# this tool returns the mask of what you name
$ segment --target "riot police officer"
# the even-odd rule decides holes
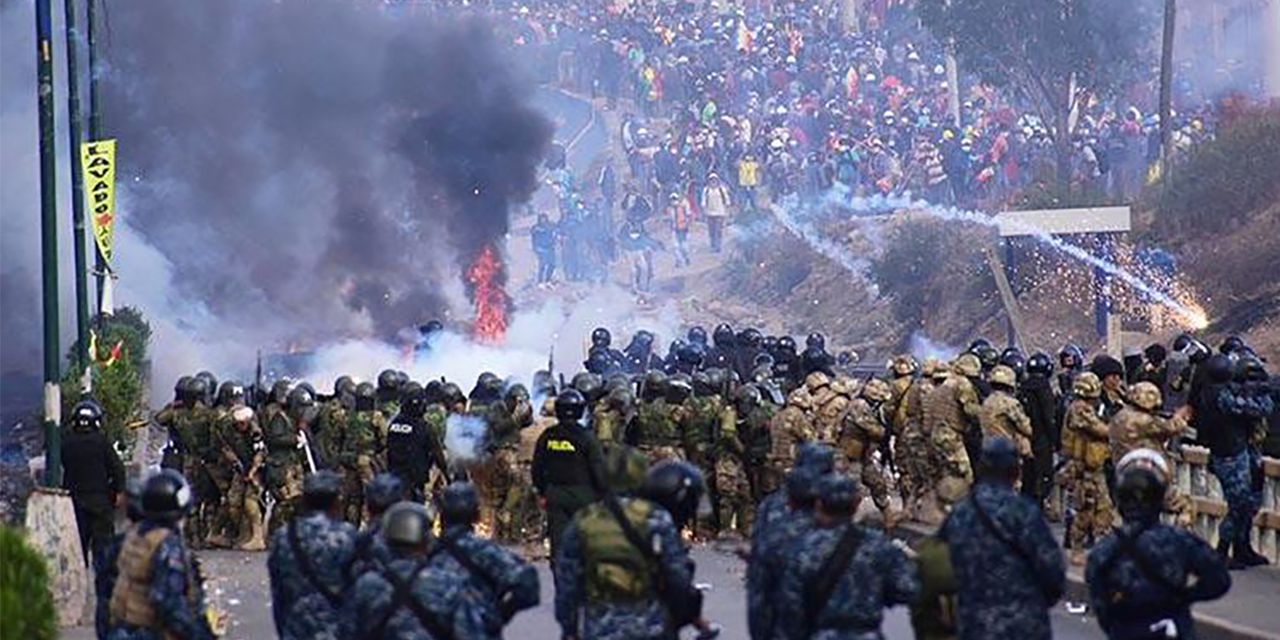
[[[442,444],[424,418],[427,407],[425,390],[416,383],[410,382],[404,387],[403,402],[400,412],[388,427],[386,447],[388,470],[399,478],[404,485],[406,498],[415,502],[422,502],[433,465],[439,468],[441,473],[448,473]]]
[[[85,400],[75,406],[66,424],[69,428],[61,442],[61,455],[65,471],[64,486],[71,494],[84,558],[88,562],[91,552],[95,561],[99,560],[114,533],[113,528],[114,505],[125,484],[124,466],[102,430],[104,414],[100,405],[92,400]]]
[[[556,558],[564,530],[577,510],[595,501],[601,490],[602,456],[599,444],[589,430],[580,423],[587,406],[586,399],[575,389],[566,389],[555,398],[555,409],[557,423],[543,432],[536,443],[531,471],[533,483],[541,506],[546,511],[552,558]]]
[[[340,619],[339,614],[350,579],[347,570],[354,557],[356,532],[354,528],[340,519],[341,479],[332,471],[321,471],[305,477],[302,495],[303,513],[273,534],[267,563],[270,579],[273,615],[277,632],[283,640],[332,638]]]

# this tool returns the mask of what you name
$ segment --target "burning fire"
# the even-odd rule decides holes
[[[503,267],[491,245],[485,245],[467,271],[467,281],[470,286],[475,307],[475,320],[472,333],[476,339],[486,343],[497,344],[503,341],[507,327],[507,295],[503,288]]]

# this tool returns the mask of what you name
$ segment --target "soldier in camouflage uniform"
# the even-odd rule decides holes
[[[555,613],[562,637],[589,640],[666,640],[677,635],[680,628],[700,618],[702,595],[693,585],[694,566],[678,531],[693,515],[705,489],[701,476],[691,464],[670,461],[652,468],[641,492],[646,498],[608,496],[602,501],[581,509],[566,528],[555,568]]]
[[[325,401],[320,407],[315,430],[316,435],[315,452],[318,458],[317,462],[325,468],[336,470],[341,469],[338,460],[348,428],[349,417],[354,408],[356,382],[349,376],[341,376],[335,382],[333,396]]]
[[[229,544],[241,550],[258,551],[265,549],[265,526],[260,498],[262,487],[259,478],[265,459],[263,435],[253,410],[244,405],[244,390],[237,383],[224,383],[224,393],[220,393],[227,408],[220,416],[214,427],[214,438],[224,467],[232,471],[227,481],[220,520],[221,534],[228,537]]]
[[[302,497],[302,481],[307,468],[300,418],[306,408],[303,393],[295,394],[288,392],[294,400],[286,411],[279,402],[269,405],[266,411],[266,425],[264,431],[264,440],[266,448],[266,458],[264,464],[264,482],[270,498],[274,502],[268,524],[269,531],[274,531],[292,518]]]
[[[651,465],[670,459],[680,459],[681,436],[680,431],[680,413],[666,399],[668,380],[665,374],[656,371],[647,373],[642,381],[641,401],[635,423],[635,437],[631,439],[639,450],[650,458]]]
[[[182,471],[194,494],[193,512],[188,518],[184,533],[188,543],[195,549],[206,545],[205,539],[213,527],[221,497],[217,486],[206,468],[205,460],[212,458],[210,431],[215,417],[206,400],[209,393],[205,377],[188,377],[178,391],[178,404],[167,407],[156,416],[156,421],[168,430],[172,451],[167,451],[162,465]]]
[[[806,376],[805,385],[812,401],[812,413],[816,440],[833,447],[837,453],[837,469],[844,471],[848,462],[838,447],[838,439],[842,421],[850,399],[844,392],[846,387],[842,384],[834,385],[826,374],[820,371],[815,371]]]
[[[1162,455],[1155,451],[1136,449],[1117,465],[1117,499],[1124,523],[1119,529],[1099,542],[1089,557],[1085,573],[1092,604],[1100,625],[1111,639],[1164,637],[1195,638],[1195,628],[1191,608],[1194,603],[1216,599],[1226,594],[1231,587],[1231,578],[1222,558],[1202,539],[1189,531],[1161,524],[1160,516],[1169,481],[1169,472]]]
[[[181,472],[183,467],[183,456],[187,448],[186,438],[188,418],[194,405],[198,400],[191,395],[189,389],[192,380],[191,376],[182,376],[174,385],[174,399],[153,416],[154,422],[165,429],[168,442],[164,448],[161,463],[162,468],[170,468]]]
[[[815,440],[816,432],[809,414],[811,407],[811,397],[806,388],[800,387],[791,392],[787,397],[785,406],[773,416],[770,432],[770,447],[764,459],[759,475],[759,491],[766,496],[779,489],[785,476],[792,468],[798,448],[805,443]]]
[[[871,379],[864,387],[861,394],[851,402],[845,417],[839,440],[840,449],[848,463],[847,472],[850,476],[859,479],[882,514],[885,529],[895,527],[900,515],[892,509],[889,496],[888,477],[873,454],[882,447],[889,435],[884,413],[885,405],[891,398],[892,391],[889,384],[879,379]]]
[[[390,562],[366,572],[356,580],[342,607],[341,627],[333,630],[341,638],[393,638],[397,640],[427,640],[481,638],[495,637],[486,626],[483,605],[475,591],[469,589],[468,575],[443,553],[432,553],[434,542],[431,533],[435,518],[421,505],[402,501],[388,511],[382,535],[391,556]]]
[[[143,520],[125,534],[120,543],[115,567],[118,574],[110,590],[107,619],[107,637],[113,640],[157,640],[181,637],[186,640],[213,640],[215,636],[209,624],[201,579],[194,558],[185,545],[179,532],[182,520],[191,508],[189,484],[177,471],[166,469],[148,478],[142,491],[141,500]]]
[[[322,471],[306,476],[302,500],[303,512],[285,526],[273,532],[267,564],[270,579],[272,611],[277,632],[282,640],[334,640],[347,637],[338,634],[342,601],[349,585],[348,570],[354,558],[356,530],[340,519],[342,481],[334,472]]]
[[[1037,505],[1012,489],[1022,464],[1015,448],[1006,438],[993,438],[983,444],[980,481],[965,499],[956,504],[937,534],[947,544],[956,578],[963,587],[958,594],[958,628],[960,640],[1049,640],[1051,633],[1049,610],[1062,597],[1066,575],[1062,553]]]
[[[375,391],[376,399],[376,410],[389,420],[399,413],[400,401],[400,390],[403,385],[408,382],[407,376],[395,370],[387,369],[379,374]]]
[[[817,640],[879,640],[884,611],[894,606],[912,602],[920,588],[914,565],[892,541],[879,532],[852,522],[859,500],[856,481],[848,476],[832,473],[819,481],[815,528],[787,545],[784,553],[789,560],[779,588],[778,622],[787,638],[811,638]]]
[[[1073,381],[1074,398],[1068,406],[1064,421],[1062,450],[1068,459],[1067,467],[1071,479],[1063,486],[1068,492],[1069,504],[1073,515],[1066,533],[1065,546],[1071,550],[1072,564],[1083,565],[1085,552],[1093,543],[1111,531],[1114,513],[1106,477],[1106,465],[1109,453],[1109,427],[1103,418],[1104,410],[1101,400],[1102,388],[1098,377],[1091,372],[1080,372]]]
[[[1003,437],[1013,442],[1019,454],[1024,460],[1032,456],[1031,445],[1032,425],[1021,404],[1016,397],[1017,380],[1015,372],[1008,366],[998,365],[991,371],[988,380],[993,392],[982,402],[979,422],[984,438]]]
[[[1174,468],[1172,446],[1175,439],[1186,431],[1187,426],[1182,417],[1161,414],[1162,398],[1159,389],[1149,382],[1140,382],[1129,389],[1127,396],[1128,404],[1111,419],[1109,436],[1112,462],[1117,465],[1124,456],[1135,449],[1144,448],[1159,452],[1168,468]],[[1169,485],[1164,508],[1174,514],[1179,525],[1189,528],[1194,518],[1193,506],[1189,498],[1180,492],[1175,485]]]
[[[619,386],[611,389],[600,401],[595,403],[591,412],[591,420],[597,439],[601,442],[602,446],[608,444],[621,444],[635,414],[635,400],[634,395],[629,388]]]
[[[345,520],[358,527],[363,520],[363,487],[384,468],[384,455],[383,448],[388,431],[387,419],[377,408],[377,398],[375,388],[369,383],[361,383],[356,389],[355,410],[350,419],[346,436],[339,457],[344,477],[344,505]]]
[[[783,552],[790,541],[798,539],[814,527],[813,508],[816,502],[818,481],[834,469],[834,453],[830,448],[818,443],[809,443],[800,446],[795,467],[789,471],[784,483],[784,490],[771,494],[760,504],[758,515],[753,522],[750,554],[746,580],[749,631],[753,640],[771,639],[780,633],[777,620],[778,586],[790,560]]]
[[[494,539],[505,542],[515,542],[519,536],[515,515],[520,496],[517,490],[520,432],[533,423],[532,407],[527,389],[522,385],[516,384],[507,389],[502,400],[489,406],[489,430],[487,434],[489,488],[491,501],[486,509],[482,509],[482,521],[490,524]]]
[[[890,382],[891,395],[885,404],[885,414],[888,418],[893,438],[900,438],[905,428],[906,420],[906,407],[905,402],[906,394],[915,380],[915,376],[919,369],[918,363],[910,356],[901,355],[892,359],[889,368],[891,377]]]
[[[536,494],[533,487],[532,465],[537,443],[544,432],[556,423],[554,386],[550,386],[539,393],[544,399],[539,414],[535,417],[531,426],[521,431],[518,455],[518,471],[521,481],[516,485],[521,497],[515,514],[520,542],[524,543],[527,555],[531,560],[545,558],[545,548],[541,543],[545,536],[546,520],[543,510],[539,507]]]
[[[720,534],[731,531],[742,537],[749,535],[754,509],[749,471],[746,437],[751,428],[747,423],[747,417],[760,402],[760,393],[754,386],[742,386],[735,392],[735,405],[726,410],[716,428],[712,451],[715,462],[714,481],[717,513],[716,518]]]
[[[958,357],[951,373],[943,383],[929,392],[925,399],[924,410],[925,429],[929,432],[937,466],[935,490],[941,507],[946,510],[963,498],[973,481],[973,471],[965,443],[965,433],[978,428],[981,407],[976,388],[971,379],[980,375],[981,364],[975,355],[967,353]]]
[[[735,422],[732,428],[736,431],[736,418],[731,407],[727,406],[720,392],[723,387],[722,371],[713,370],[709,372],[696,372],[692,377],[692,395],[684,403],[684,420],[681,426],[685,458],[693,464],[708,478],[715,478],[715,436],[725,428],[726,420]],[[713,537],[716,533],[714,514],[712,518],[701,518],[697,524],[698,534],[705,538]],[[714,481],[709,485],[711,502],[713,506],[719,503]]]
[[[926,502],[934,502],[926,497],[932,493],[932,481],[935,477],[931,441],[924,422],[924,400],[933,387],[940,370],[946,373],[936,360],[930,359],[924,363],[921,376],[913,380],[902,401],[903,426],[900,436],[895,442],[894,458],[900,474],[899,481],[902,498],[907,517],[914,519],[929,517],[934,523],[941,520],[934,514],[925,514],[921,511]]]
[[[540,599],[539,577],[533,566],[495,542],[475,535],[474,528],[480,514],[480,501],[478,492],[470,482],[455,482],[444,488],[438,501],[443,527],[442,533],[436,544],[439,554],[447,557],[441,566],[450,573],[466,575],[469,595],[482,605],[484,624],[491,637],[501,637],[502,629],[519,612],[537,606]]]

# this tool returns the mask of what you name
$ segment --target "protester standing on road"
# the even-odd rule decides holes
[[[713,253],[721,253],[723,233],[727,219],[730,215],[731,198],[728,190],[717,174],[711,173],[707,178],[707,185],[703,189],[701,195],[701,209],[707,220],[710,246]]]

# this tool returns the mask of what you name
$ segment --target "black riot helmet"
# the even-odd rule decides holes
[[[186,401],[189,403],[201,402],[202,403],[208,403],[210,392],[208,386],[208,379],[197,376],[191,378],[187,385],[187,396]]]
[[[222,383],[218,391],[217,404],[222,407],[230,407],[245,404],[245,388],[237,382],[229,380]]]
[[[1269,375],[1262,360],[1255,355],[1247,353],[1240,357],[1236,363],[1234,378],[1235,382],[1265,382],[1269,379]]]
[[[651,332],[647,330],[641,329],[635,333],[632,339],[632,344],[637,347],[646,351],[651,350],[656,336]]]
[[[491,372],[483,372],[478,377],[469,397],[472,406],[487,406],[501,400],[502,392],[502,380],[495,374]]]
[[[754,328],[748,328],[742,332],[741,341],[743,346],[754,349],[761,347],[763,336],[760,331]]]
[[[444,382],[440,389],[441,399],[445,404],[447,409],[452,410],[459,405],[465,405],[466,398],[459,386],[451,382]]]
[[[571,382],[571,386],[581,394],[586,402],[593,403],[605,394],[602,378],[597,374],[586,372],[580,372],[574,376]]]
[[[426,391],[422,386],[415,382],[409,382],[401,388],[402,404],[400,411],[408,417],[414,418],[421,417],[425,411],[427,405],[426,400]]]
[[[376,392],[379,397],[392,397],[398,390],[400,379],[397,371],[389,369],[387,369],[378,374]]]
[[[83,400],[75,405],[71,413],[68,423],[74,431],[84,432],[100,431],[103,425],[104,411],[98,403],[92,400]]]
[[[777,349],[780,354],[791,355],[795,355],[797,352],[797,344],[793,338],[789,336],[783,336],[778,339]]]
[[[1234,364],[1230,356],[1220,353],[1209,357],[1205,362],[1204,368],[1209,380],[1215,383],[1223,383],[1231,381],[1234,373]]]
[[[1001,355],[1000,364],[1008,367],[1014,372],[1016,377],[1021,380],[1026,373],[1026,361],[1020,352],[1007,350]]]
[[[313,399],[317,398],[318,394],[315,388],[311,383],[306,381],[302,381],[297,385],[296,389],[302,389],[309,393]]]
[[[1177,352],[1183,352],[1196,340],[1189,334],[1184,332],[1178,335],[1172,343],[1172,349]]]
[[[610,347],[612,342],[612,337],[610,331],[606,328],[602,327],[598,327],[591,332],[591,343],[593,348],[606,349]]]
[[[643,392],[640,397],[644,401],[652,401],[665,396],[667,390],[668,380],[666,374],[659,371],[651,371],[643,376]]]
[[[1246,347],[1246,344],[1242,338],[1237,335],[1231,335],[1222,342],[1219,348],[1219,353],[1226,355],[1230,355]]]
[[[428,381],[424,387],[424,403],[428,405],[441,403],[444,399],[442,390],[445,383],[438,379],[433,379]]]
[[[815,349],[821,351],[825,351],[825,336],[819,332],[811,332],[806,339],[806,350]]]
[[[296,417],[302,415],[307,410],[313,407],[315,403],[314,395],[305,387],[300,386],[290,391],[288,398],[288,407],[290,414]]]
[[[305,477],[303,481],[302,498],[304,507],[309,510],[327,511],[336,504],[342,493],[342,479],[335,472],[328,470],[320,470]]]
[[[466,527],[474,525],[479,520],[479,495],[475,485],[469,482],[461,481],[452,483],[445,487],[441,493],[438,503],[441,518],[444,526],[460,525]]]
[[[667,381],[665,397],[668,403],[677,404],[681,404],[691,396],[693,392],[691,376],[683,373],[678,373],[671,376]]]
[[[734,394],[735,409],[737,410],[739,417],[744,417],[761,405],[763,401],[763,395],[758,387],[751,384],[747,384],[739,387]]]
[[[188,397],[188,389],[192,376],[181,376],[176,382],[174,388],[174,393],[175,401],[182,403],[186,402]]]
[[[1026,374],[1035,376],[1049,377],[1053,372],[1054,367],[1052,359],[1046,354],[1042,352],[1036,352],[1026,361]]]
[[[650,469],[640,490],[641,497],[656,503],[667,511],[672,516],[677,528],[681,528],[696,515],[706,491],[705,481],[701,472],[694,466],[686,462],[678,461],[668,461],[657,464]]]
[[[983,371],[988,372],[1000,363],[999,353],[994,347],[988,346],[980,346],[973,352],[979,359]]]
[[[761,346],[767,352],[771,354],[776,354],[779,340],[776,336],[769,335],[764,337]]]
[[[334,396],[338,397],[349,394],[354,394],[356,384],[353,378],[348,375],[344,375],[337,378],[334,383]]]
[[[710,375],[705,371],[698,371],[693,374],[691,378],[691,384],[694,394],[698,397],[707,397],[716,394],[719,390],[712,385]]]
[[[696,344],[690,344],[686,343],[677,351],[676,356],[679,362],[695,368],[701,365],[703,358],[702,348]]]
[[[712,388],[714,394],[722,393],[727,390],[730,379],[729,372],[724,369],[718,368],[712,368],[705,371],[708,377],[708,381]]]
[[[577,423],[583,416],[587,406],[587,402],[583,394],[576,389],[572,388],[562,391],[555,399],[555,413],[558,420],[563,423]]]
[[[368,382],[364,382],[357,385],[355,393],[355,411],[370,411],[376,409],[377,397],[377,390],[375,386]]]
[[[192,491],[185,477],[174,469],[164,469],[147,478],[143,487],[141,500],[143,515],[150,520],[172,523],[181,520],[192,507]]]
[[[588,372],[603,375],[611,372],[617,368],[617,362],[610,356],[608,352],[602,349],[593,349],[589,354],[585,366]]]
[[[204,393],[199,399],[209,406],[213,405],[216,399],[216,395],[218,388],[218,380],[210,371],[202,371],[196,374],[195,378],[202,380],[204,383]]]
[[[1117,509],[1126,521],[1149,522],[1157,520],[1161,512],[1167,490],[1167,484],[1157,471],[1147,466],[1132,465],[1120,472],[1116,484],[1116,503]]]
[[[701,326],[694,326],[687,331],[686,341],[690,344],[698,344],[703,346],[707,346],[708,338],[706,329]]]
[[[401,554],[410,553],[414,551],[425,552],[429,547],[433,538],[432,533],[435,523],[435,519],[430,511],[423,505],[407,501],[403,501],[391,506],[383,516],[382,527],[382,535],[389,547]]]
[[[292,385],[290,379],[283,378],[273,383],[270,393],[270,401],[279,405],[284,405],[287,401],[289,392]]]
[[[713,342],[716,347],[725,348],[730,348],[733,346],[735,335],[731,326],[725,322],[716,327],[713,334]]]
[[[1059,364],[1064,370],[1073,371],[1084,367],[1084,354],[1081,348],[1073,344],[1067,344],[1060,349],[1058,355]]]
[[[966,350],[967,352],[976,354],[979,349],[992,346],[988,339],[980,337],[971,342]]]

